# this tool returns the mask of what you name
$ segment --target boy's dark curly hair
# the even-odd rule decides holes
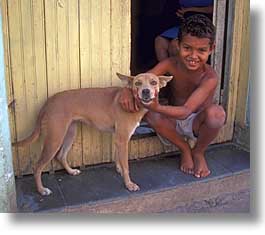
[[[199,14],[196,14],[189,17],[183,21],[180,27],[179,33],[178,36],[178,40],[181,41],[184,35],[191,34],[189,35],[194,36],[200,38],[206,38],[210,39],[210,46],[212,46],[215,40],[215,36],[216,32],[215,27],[212,22],[209,18],[203,15]]]

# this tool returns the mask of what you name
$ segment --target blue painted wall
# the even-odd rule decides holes
[[[8,114],[7,98],[5,80],[5,74],[4,53],[2,31],[2,21],[1,8],[0,10],[0,212],[13,212],[16,208],[16,200],[15,185],[13,168],[12,161],[12,155],[10,137]]]

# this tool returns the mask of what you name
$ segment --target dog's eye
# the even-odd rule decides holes
[[[135,84],[135,86],[141,86],[142,84],[142,82],[140,81],[136,81]]]
[[[149,83],[154,86],[157,85],[157,81],[154,80]]]

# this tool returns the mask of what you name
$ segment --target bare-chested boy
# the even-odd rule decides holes
[[[170,74],[174,77],[170,85],[171,95],[170,105],[161,105],[158,101],[158,97],[149,105],[145,107],[150,110],[146,115],[145,119],[155,130],[159,135],[168,140],[179,148],[181,152],[181,159],[180,168],[184,173],[193,174],[197,177],[207,177],[210,173],[205,157],[205,151],[207,147],[214,139],[225,122],[226,115],[224,109],[220,106],[213,103],[213,98],[218,81],[217,75],[213,68],[206,63],[214,48],[215,34],[215,28],[212,23],[208,18],[201,15],[193,15],[184,22],[180,29],[178,45],[178,55],[162,61],[149,71],[157,75]],[[125,88],[121,97],[120,102],[123,108],[128,111],[133,112],[138,110],[138,102],[133,99],[130,91]],[[186,136],[196,140],[196,146],[192,149],[182,136]]]

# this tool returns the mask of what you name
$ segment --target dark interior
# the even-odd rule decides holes
[[[131,74],[135,75],[139,73],[144,72],[153,67],[157,62],[154,47],[154,43],[155,37],[167,29],[174,26],[176,22],[176,18],[175,13],[178,6],[175,0],[135,0],[131,2],[131,13],[132,21],[131,30],[132,34],[131,49]]]
[[[158,62],[156,58],[154,47],[154,43],[155,37],[167,29],[175,25],[176,19],[175,14],[177,7],[175,0],[135,0],[131,2],[131,66],[131,74],[136,75],[139,73],[145,72],[152,68]],[[142,138],[150,136],[155,135],[154,130],[148,126],[147,122],[141,122],[141,125],[136,130],[132,138]]]
[[[178,20],[176,14],[177,9],[179,8],[178,1],[174,0],[132,0],[131,3],[131,62],[130,67],[131,71],[131,75],[136,75],[147,71],[156,65],[158,61],[155,54],[154,43],[156,37],[163,32],[168,29],[175,26]],[[134,134],[133,138],[138,138],[150,136],[155,135],[155,132],[149,127],[147,123],[141,121],[141,125],[136,130]],[[160,99],[160,103],[162,102],[166,104],[170,96],[170,92],[167,86],[161,90],[159,95]],[[208,64],[211,60],[209,57]]]
[[[178,1],[174,0],[132,0],[131,3],[131,64],[130,66],[132,75],[135,75],[139,73],[145,72],[154,66],[158,62],[156,58],[154,46],[154,42],[156,37],[163,32],[168,29],[175,26],[178,21],[176,14],[177,9],[180,8]],[[210,57],[208,62],[210,65]]]

